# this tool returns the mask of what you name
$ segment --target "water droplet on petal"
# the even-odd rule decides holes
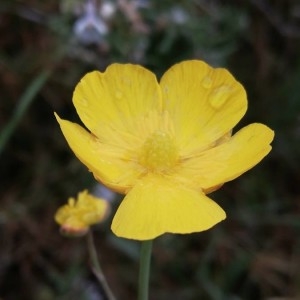
[[[80,104],[83,106],[87,107],[88,105],[88,103],[86,99],[85,98],[81,98],[80,100]]]
[[[203,87],[206,89],[208,89],[212,87],[212,85],[213,81],[212,81],[211,77],[207,76],[205,76],[202,81],[202,83],[201,81]]]
[[[122,83],[128,86],[131,86],[131,79],[127,77],[123,77],[122,79]]]
[[[121,99],[123,94],[121,93],[123,92],[118,91],[115,93],[115,97],[118,99]]]
[[[216,109],[218,109],[222,107],[226,101],[226,98],[224,96],[220,95],[214,95],[216,96],[212,96],[209,101],[210,101],[211,106]]]
[[[232,90],[230,86],[224,85],[213,90],[213,91],[210,95],[209,102],[211,106],[215,109],[219,109],[220,108],[225,104],[229,97],[229,95],[231,91]]]
[[[90,115],[85,112],[82,112],[81,114],[81,118],[85,121],[82,122],[87,122],[91,119]]]

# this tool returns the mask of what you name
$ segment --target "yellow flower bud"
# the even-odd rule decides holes
[[[109,203],[104,199],[98,198],[90,194],[85,190],[78,194],[77,201],[73,198],[69,198],[68,203],[60,207],[57,211],[55,215],[55,220],[61,227],[60,229],[63,234],[70,236],[80,236],[85,235],[88,231],[90,226],[102,222],[108,214],[109,207]]]

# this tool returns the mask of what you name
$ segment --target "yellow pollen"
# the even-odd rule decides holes
[[[173,138],[168,134],[164,132],[160,131],[156,131],[151,134],[145,142],[141,150],[140,159],[140,164],[152,172],[163,172],[167,171],[174,166],[177,160],[178,156],[178,152]]]

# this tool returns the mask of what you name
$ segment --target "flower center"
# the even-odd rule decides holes
[[[173,138],[168,134],[164,132],[160,131],[156,131],[150,135],[143,145],[141,153],[139,162],[150,171],[155,172],[162,172],[166,171],[174,166],[177,160],[178,156],[178,151]]]

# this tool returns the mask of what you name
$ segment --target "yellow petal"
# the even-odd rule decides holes
[[[85,126],[103,142],[115,145],[121,145],[125,148],[135,146],[139,141],[139,127],[143,126],[144,118],[154,111],[161,113],[162,107],[161,93],[155,75],[141,66],[129,64],[113,64],[108,67],[104,73],[96,71],[89,73],[83,77],[75,89],[73,97],[73,102],[76,108],[77,112]]]
[[[130,155],[127,157],[123,150],[112,146],[104,145],[93,135],[89,133],[83,128],[77,124],[61,119],[56,114],[56,117],[60,125],[62,131],[71,149],[82,163],[86,165],[89,170],[93,173],[97,180],[98,180],[117,192],[124,193],[133,186],[140,175],[142,171],[137,163],[130,159]]]
[[[76,205],[76,210],[77,210],[80,217],[85,223],[85,224],[92,225],[100,222],[104,220],[108,213],[109,209],[109,202],[104,199],[96,197],[88,192],[89,191],[85,190],[84,191],[78,194],[78,199]]]
[[[181,149],[184,156],[191,155],[196,151],[202,150],[208,148],[218,139],[229,132],[239,121],[246,112],[247,106],[246,92],[241,84],[235,80],[233,76],[225,69],[214,69],[202,61],[186,61],[175,65],[168,70],[163,76],[160,83],[165,107],[174,121],[175,132]]]
[[[113,220],[112,227],[113,232],[118,236],[131,239],[140,240],[145,240],[152,239],[164,233],[178,233],[183,234],[207,230],[226,217],[225,212],[213,201],[203,194],[179,185],[174,184],[174,182],[163,177],[153,175],[149,175],[138,182],[130,192],[126,196],[120,205]]]
[[[192,158],[185,160],[178,169],[177,180],[189,185],[192,182],[191,186],[201,188],[206,192],[210,192],[217,186],[223,183],[227,182],[236,178],[257,164],[270,152],[271,148],[270,144],[274,136],[274,132],[266,126],[258,123],[254,123],[245,127],[238,132],[228,141],[216,147],[203,152]]]

